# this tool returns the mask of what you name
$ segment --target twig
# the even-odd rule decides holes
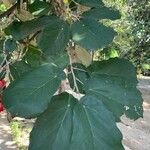
[[[8,16],[14,11],[16,11],[14,10],[18,7],[18,3],[15,3],[14,5],[4,12],[0,14],[0,19],[2,19],[4,17]],[[22,1],[27,3],[27,0],[24,0]]]
[[[30,43],[33,39],[34,41],[34,39],[41,31],[42,30],[38,31],[35,33],[33,35],[29,40],[28,42]]]
[[[4,53],[4,57],[3,61],[0,66],[0,74],[6,66],[6,59],[7,57]]]
[[[3,70],[4,69],[8,66],[7,65],[13,64],[17,61],[16,60],[14,61],[5,63],[3,66],[0,66],[0,74]],[[4,58],[4,60],[5,60],[5,59]]]
[[[2,18],[10,15],[17,7],[17,3],[15,4],[6,11],[1,14],[0,15],[0,19],[2,19]]]
[[[80,17],[73,14],[70,15],[79,21],[80,19]]]
[[[26,45],[30,44],[31,41],[34,40],[34,39],[41,31],[42,30],[38,31],[35,33],[34,33],[32,37],[26,41],[20,40],[19,42],[22,44]]]
[[[6,75],[10,76],[10,78],[12,79],[12,81],[14,81],[14,79],[13,77],[10,70],[10,66],[9,66],[10,62],[9,63],[6,56]],[[7,56],[7,55],[6,55]]]
[[[75,67],[73,67],[73,69],[78,70],[84,72],[88,72],[86,70]]]
[[[2,64],[1,62],[0,67],[2,67],[5,65],[5,59],[3,59]],[[0,68],[0,69],[1,69],[2,68]]]
[[[74,89],[76,89],[77,93],[79,93],[78,84],[77,86],[76,78],[72,64],[72,60],[71,56],[69,52],[69,50],[66,52],[68,52],[70,64],[70,67],[73,79],[74,85]]]
[[[75,79],[79,82],[83,85],[85,84],[82,82],[82,81],[77,78]]]

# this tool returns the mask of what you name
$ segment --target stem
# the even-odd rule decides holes
[[[18,5],[17,1],[14,5],[4,12],[0,14],[0,19],[4,18],[2,17],[7,17],[8,16],[14,11],[15,11],[18,6]],[[23,2],[27,2],[27,0],[22,0]]]
[[[86,70],[74,67],[73,68],[74,70],[78,70],[86,73],[88,72]]]
[[[74,85],[75,90],[76,88],[77,93],[79,93],[79,89],[76,81],[76,77],[74,71],[74,69],[72,65],[72,60],[71,56],[69,52],[69,50],[66,52],[68,52],[70,64],[70,67],[73,79]]]
[[[83,85],[85,84],[77,78],[75,79]]]
[[[9,16],[17,7],[17,3],[15,4],[6,11],[1,14],[0,15],[0,19],[6,16]]]
[[[6,65],[5,64],[6,72],[6,76],[10,77],[8,76],[10,76],[13,81],[14,79],[10,71],[10,66],[9,68],[10,63],[7,59],[7,54],[4,53]]]
[[[34,38],[42,31],[40,30],[36,32],[35,32],[31,38],[26,41],[22,40],[19,41],[20,43],[25,45],[25,46],[29,44],[30,44],[31,41],[35,39]]]

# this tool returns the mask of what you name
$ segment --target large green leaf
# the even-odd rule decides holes
[[[75,22],[72,26],[72,38],[74,42],[87,49],[93,51],[98,49],[103,48],[107,45],[111,43],[113,39],[116,34],[116,33],[112,28],[108,27],[107,27],[101,24],[94,20],[88,19],[83,19],[80,21]]]
[[[31,34],[36,33],[36,32],[41,30],[45,27],[51,24],[56,20],[59,19],[55,16],[42,16],[44,17],[37,18],[29,21],[23,22],[19,22],[15,21],[6,28],[5,29],[5,33],[8,35],[12,35],[15,40],[21,40],[27,37]]]
[[[101,149],[110,150],[122,150],[124,149],[121,143],[122,137],[121,133],[116,126],[114,118],[110,112],[106,109],[102,102],[97,99],[96,97],[92,96],[86,96],[82,98],[80,102],[70,95],[66,93],[62,94],[54,97],[50,104],[48,108],[44,113],[39,116],[31,133],[30,140],[29,150],[60,150],[58,149],[65,150],[97,150]]]
[[[120,19],[121,16],[118,10],[115,10],[111,8],[105,7],[100,7],[102,8],[98,8],[90,9],[90,10],[83,13],[82,16],[84,17],[98,20],[103,19],[112,19],[110,20]]]
[[[132,64],[126,60],[122,59],[116,59],[118,58],[114,59],[111,59],[107,61],[98,62],[94,62],[89,68],[89,69],[91,73],[91,77],[87,82],[85,85],[85,89],[86,93],[91,94],[93,94],[99,98],[106,106],[109,110],[113,112],[117,120],[124,114],[126,114],[129,118],[134,119],[138,119],[136,118],[142,117],[143,113],[141,93],[136,88],[137,84],[136,73],[134,68]]]
[[[37,120],[31,133],[30,140],[29,150],[59,150],[61,147],[61,150],[69,150],[69,144],[71,141],[72,132],[73,128],[72,124],[73,108],[76,103],[76,100],[72,96],[65,93],[66,94],[63,94],[53,97],[51,102],[47,110],[37,118]]]
[[[91,7],[100,7],[101,5],[105,5],[104,4],[102,0],[73,0],[76,2],[83,5]]]
[[[38,46],[42,49],[44,53],[51,56],[52,55],[56,55],[62,52],[63,52],[66,47],[68,42],[69,42],[70,32],[69,25],[65,22],[62,20],[58,19],[53,21],[53,24],[50,25],[45,28],[39,35],[37,39]]]
[[[18,80],[17,80],[13,82],[9,86],[5,91],[3,97],[3,102],[6,108],[11,113],[15,116],[26,117],[24,118],[33,117],[44,111],[47,107],[48,103],[50,102],[51,98],[57,90],[60,84],[62,79],[65,77],[63,71],[56,66],[51,64],[46,64],[39,67],[38,68],[27,73]]]

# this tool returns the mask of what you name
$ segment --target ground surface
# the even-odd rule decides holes
[[[4,112],[5,113],[0,113],[0,150],[17,150],[15,143],[15,142],[12,141],[11,132],[9,124],[7,121],[6,117],[6,113]]]
[[[141,118],[136,121],[136,122],[123,118],[123,122],[125,122],[125,124],[119,123],[118,126],[121,131],[122,131],[124,139],[123,138],[123,143],[125,147],[126,150],[150,150],[150,78],[149,78],[143,77],[145,78],[140,78],[139,83],[139,88],[142,93],[142,94],[144,101],[144,117],[143,119]],[[10,132],[10,128],[6,118],[6,114],[4,113],[2,114],[0,114],[0,150],[17,150],[17,149],[14,143],[12,140]],[[22,131],[21,135],[23,132],[24,134],[20,142],[23,145],[28,143],[28,132],[24,133],[25,132],[26,128]],[[33,122],[29,122],[29,120],[25,121],[21,122],[21,126],[31,126],[31,123]]]
[[[123,122],[125,122],[125,124],[119,123],[118,126],[122,132],[123,134],[124,139],[123,142],[125,146],[126,150],[150,150],[150,78],[143,77],[143,78],[139,80],[139,86],[138,86],[141,92],[142,92],[142,96],[144,100],[144,105],[143,103],[144,109],[144,118],[141,118],[136,121],[132,121],[127,119],[128,118],[123,118]]]

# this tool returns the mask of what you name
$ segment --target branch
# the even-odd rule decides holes
[[[32,35],[32,37],[26,41],[22,40],[19,41],[20,43],[26,45],[30,44],[31,41],[35,39],[34,38],[42,31],[40,30],[36,32]]]
[[[6,11],[1,14],[0,15],[0,19],[2,19],[2,18],[10,15],[17,7],[17,3],[15,4]]]
[[[70,67],[73,78],[74,86],[75,90],[76,88],[77,93],[79,93],[79,89],[76,81],[76,77],[74,71],[74,69],[72,65],[72,60],[71,56],[69,52],[69,50],[66,52],[68,52],[70,63]]]
[[[10,15],[18,6],[18,2],[14,4],[14,5],[4,12],[0,14],[0,19],[2,19],[2,18]],[[22,1],[28,3],[28,0],[24,0]]]

